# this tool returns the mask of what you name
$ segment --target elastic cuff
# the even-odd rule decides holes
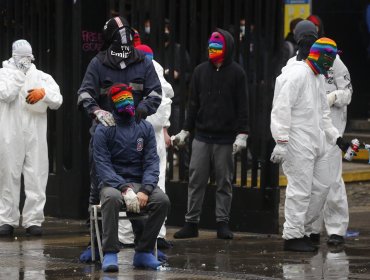
[[[146,186],[142,186],[139,190],[139,192],[145,193],[146,195],[150,195],[152,192],[154,188],[150,185],[144,185]]]
[[[129,188],[130,188],[132,187],[128,184],[124,185],[120,185],[122,186],[118,187],[118,191],[119,190],[123,193]]]

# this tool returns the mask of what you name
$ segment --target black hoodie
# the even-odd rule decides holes
[[[218,69],[214,64],[209,61],[202,63],[195,68],[192,78],[188,109],[188,114],[183,129],[190,131],[195,130],[195,139],[208,143],[223,144],[232,144],[237,134],[242,133],[248,133],[248,118],[247,83],[246,75],[242,67],[233,60],[234,42],[232,35],[228,32],[222,29],[216,29],[216,31],[222,34],[225,39],[226,49],[223,63]]]

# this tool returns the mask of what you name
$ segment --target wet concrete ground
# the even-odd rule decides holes
[[[316,253],[295,253],[283,251],[281,235],[274,235],[235,233],[235,239],[231,241],[217,240],[214,231],[200,231],[200,238],[183,240],[173,240],[175,246],[166,252],[169,258],[168,265],[165,270],[159,271],[140,270],[132,268],[133,249],[122,249],[119,255],[119,272],[106,274],[102,272],[99,264],[87,264],[79,263],[78,258],[80,253],[85,247],[89,239],[89,233],[84,221],[68,220],[49,218],[45,224],[45,235],[41,238],[34,238],[26,237],[24,229],[18,228],[13,239],[0,239],[0,279],[18,280],[23,279],[37,280],[50,279],[138,279],[142,280],[151,279],[290,279],[370,279],[370,183],[347,184],[350,210],[350,223],[349,230],[360,233],[355,237],[347,237],[344,247],[328,247],[324,236],[321,242],[320,250]],[[179,228],[168,228],[168,239],[172,239],[173,233]],[[283,223],[282,216],[279,224]]]

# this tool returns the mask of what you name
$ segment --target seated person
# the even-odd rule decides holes
[[[156,239],[167,214],[170,203],[166,194],[157,186],[159,171],[159,158],[157,154],[156,142],[153,127],[149,122],[142,120],[137,123],[134,118],[135,110],[131,88],[124,84],[116,84],[111,87],[108,93],[113,104],[113,115],[117,126],[104,126],[99,124],[96,130],[93,141],[93,155],[99,180],[100,196],[102,219],[102,244],[104,256],[102,267],[104,272],[114,272],[118,271],[117,253],[119,252],[118,225],[119,211],[125,202],[129,218],[134,213],[138,213],[145,209],[148,213],[148,218],[145,222],[141,220],[131,220],[135,237],[135,253],[133,263],[134,267],[140,267],[156,269],[162,264],[153,254]]]

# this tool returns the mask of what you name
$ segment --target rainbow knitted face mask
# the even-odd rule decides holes
[[[126,114],[130,116],[134,116],[135,112],[134,100],[133,97],[132,92],[132,88],[128,86],[125,84],[116,84],[111,87],[109,91],[110,96],[115,108],[115,111],[119,114],[124,115]]]
[[[218,63],[222,63],[224,59],[225,51],[226,47],[225,42],[225,40],[221,33],[217,32],[213,32],[209,40],[209,49],[208,47],[210,61],[215,64]]]
[[[332,40],[324,37],[317,40],[312,46],[308,55],[307,62],[313,71],[317,74],[323,74],[326,78],[328,74],[327,72],[333,65],[334,61],[337,54],[337,47],[336,43]]]

